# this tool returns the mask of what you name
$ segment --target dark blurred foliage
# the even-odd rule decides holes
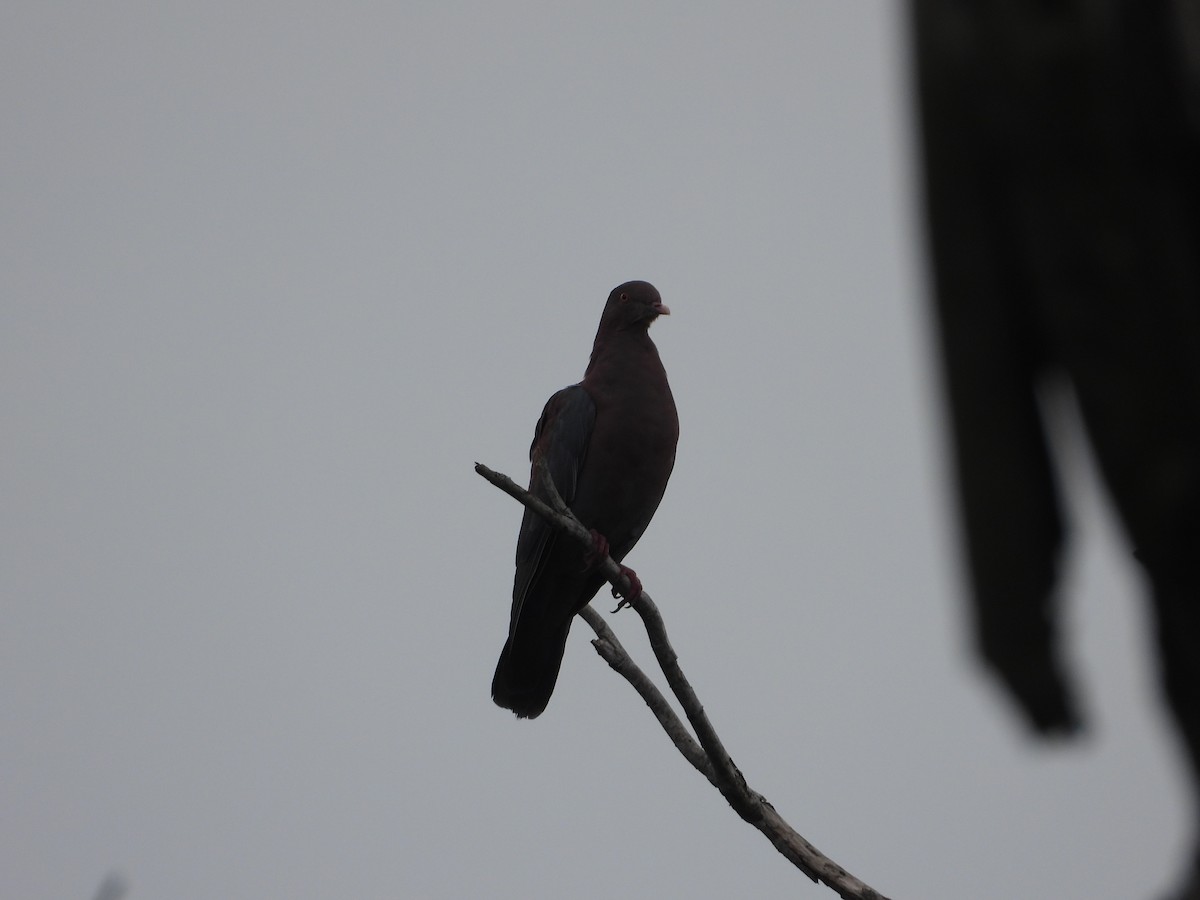
[[[1037,735],[1070,734],[1080,727],[1083,716],[1061,652],[1055,590],[1065,529],[1050,441],[1046,386],[1064,381],[1074,393],[1090,447],[1152,597],[1163,694],[1190,760],[1193,783],[1200,786],[1200,3],[1173,0],[911,0],[927,229],[962,522],[972,588],[972,618],[978,650]],[[1199,876],[1179,896],[1200,897]]]
[[[122,900],[127,894],[128,886],[124,878],[119,874],[114,872],[107,875],[101,883],[93,897],[93,900]]]

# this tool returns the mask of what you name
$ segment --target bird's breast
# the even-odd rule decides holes
[[[620,560],[631,548],[647,527],[662,498],[673,467],[678,436],[678,421],[674,404],[664,378],[661,392],[644,389],[633,395],[626,394],[620,402],[607,402],[598,397],[596,418],[590,447],[581,473],[573,508],[580,521],[608,537],[614,559]]]

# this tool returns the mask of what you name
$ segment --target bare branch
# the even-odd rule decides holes
[[[631,605],[641,616],[657,659],[697,736],[693,738],[657,687],[628,654],[600,615],[588,605],[579,613],[598,635],[593,645],[604,660],[636,689],[684,757],[720,791],[739,815],[762,832],[781,853],[810,878],[826,884],[845,900],[888,900],[816,849],[783,819],[765,797],[751,789],[725,749],[682,669],[668,638],[662,616],[645,590]],[[537,473],[551,503],[534,496],[506,476],[476,462],[476,472],[558,528],[591,548],[591,532],[576,519],[559,495],[544,465]],[[626,592],[632,587],[616,562],[607,556],[597,567],[618,592]]]
[[[720,783],[715,770],[701,746],[687,729],[656,685],[632,659],[599,613],[589,605],[578,613],[596,633],[598,637],[591,642],[599,654],[615,671],[627,680],[642,697],[667,734],[686,759],[718,788]]]

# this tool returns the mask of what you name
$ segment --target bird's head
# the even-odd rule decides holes
[[[656,288],[647,282],[641,281],[631,281],[619,285],[610,293],[602,316],[601,327],[622,330],[636,327],[646,329],[659,315],[670,315],[670,310],[663,302]]]

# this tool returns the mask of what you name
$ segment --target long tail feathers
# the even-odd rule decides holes
[[[553,692],[562,661],[570,625],[569,619],[565,626],[553,633],[540,635],[527,635],[520,629],[506,642],[498,663],[491,688],[492,698],[497,705],[512,711],[520,718],[535,718],[544,711]]]

